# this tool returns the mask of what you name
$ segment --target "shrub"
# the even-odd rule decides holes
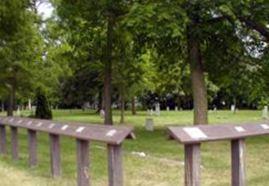
[[[50,107],[46,96],[44,90],[43,92],[41,88],[38,88],[36,94],[36,108],[35,117],[41,119],[52,119],[52,112]]]

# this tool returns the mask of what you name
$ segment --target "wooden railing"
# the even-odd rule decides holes
[[[201,186],[200,173],[200,162],[201,164],[200,149],[201,143],[205,142],[223,140],[227,140],[231,141],[231,186],[246,186],[246,177],[245,154],[245,139],[252,136],[269,135],[269,124],[264,123],[262,124],[256,124],[234,125],[199,125],[191,127],[168,127],[170,138],[174,139],[184,144],[185,156],[185,186]]]
[[[77,186],[86,186],[90,185],[89,166],[90,161],[89,158],[89,141],[99,141],[107,144],[108,160],[109,186],[123,186],[122,150],[121,143],[127,138],[133,138],[132,127],[100,125],[90,125],[74,123],[59,122],[47,120],[42,120],[14,117],[0,117],[0,154],[7,154],[6,142],[6,127],[11,127],[11,152],[13,160],[18,160],[19,155],[18,142],[18,128],[23,128],[28,130],[28,138],[29,166],[36,166],[38,161],[37,156],[37,132],[44,132],[49,134],[50,142],[50,148],[51,170],[52,176],[56,177],[61,175],[60,141],[60,136],[64,135],[65,136],[73,137],[76,139],[77,149]]]

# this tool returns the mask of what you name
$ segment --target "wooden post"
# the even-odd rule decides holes
[[[1,137],[0,142],[0,152],[1,154],[5,154],[7,153],[6,146],[6,129],[4,125],[0,125],[0,135],[1,135],[0,139]]]
[[[29,129],[28,132],[28,143],[29,147],[28,145],[29,151],[28,149],[29,153],[29,166],[32,167],[36,166],[37,164],[37,142],[36,131],[32,130]]]
[[[231,143],[231,151],[232,177],[232,186],[245,186],[246,184],[245,178],[246,174],[245,167],[245,143],[244,139],[238,139],[236,140],[232,140]]]
[[[123,186],[123,177],[122,160],[122,152],[121,145],[109,145],[109,143],[107,147],[108,149],[108,166],[109,182],[109,186]]]
[[[200,186],[200,160],[201,162],[200,153],[200,144],[186,144],[185,147],[185,186]]]
[[[60,149],[60,136],[58,135],[53,134],[49,134],[50,140],[50,151],[51,167],[51,171],[52,175],[54,178],[60,176],[61,174],[61,166]]]
[[[18,160],[19,156],[18,155],[18,131],[17,127],[13,127],[12,125],[11,130],[11,145],[12,159],[14,160]]]
[[[77,185],[80,186],[88,186],[90,185],[89,176],[89,141],[77,139]]]

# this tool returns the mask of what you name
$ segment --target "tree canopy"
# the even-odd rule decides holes
[[[112,111],[112,106],[116,104],[121,108],[123,121],[123,112],[130,102],[134,110],[135,100],[145,103],[144,98],[150,99],[154,95],[153,102],[161,102],[168,105],[169,99],[173,99],[173,106],[188,108],[194,108],[194,124],[208,124],[207,114],[208,108],[223,107],[233,104],[255,108],[268,104],[268,75],[269,5],[267,0],[253,1],[188,1],[184,0],[166,1],[136,0],[132,1],[110,0],[90,1],[52,0],[45,3],[51,3],[54,10],[52,17],[44,21],[38,13],[38,4],[44,2],[36,0],[12,0],[0,2],[0,54],[1,58],[0,93],[1,100],[8,102],[10,115],[19,99],[21,102],[34,97],[34,93],[38,87],[42,87],[47,93],[51,105],[65,107],[81,107],[87,103],[94,105],[100,110],[105,110],[105,124],[113,124]]]

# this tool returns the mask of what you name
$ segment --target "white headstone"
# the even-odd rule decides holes
[[[105,117],[105,112],[102,108],[100,111],[100,117],[103,118]]]
[[[262,118],[264,119],[268,119],[268,106],[264,106],[264,108],[262,114]]]
[[[160,116],[160,105],[161,104],[157,103],[155,105],[155,112],[157,116]]]
[[[175,110],[176,111],[178,111],[178,107],[176,105]]]
[[[150,109],[150,114],[152,117],[153,113],[153,109]]]
[[[21,115],[20,107],[18,107],[17,110],[16,114],[19,116]]]
[[[168,112],[170,109],[168,105],[166,109]]]
[[[236,110],[235,105],[231,105],[231,111],[234,112],[235,112],[235,108]]]
[[[146,118],[145,123],[145,129],[148,131],[154,131],[154,123],[152,118]]]

